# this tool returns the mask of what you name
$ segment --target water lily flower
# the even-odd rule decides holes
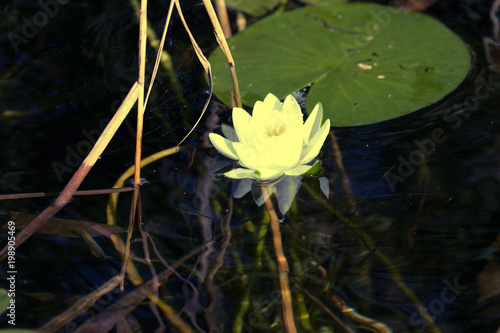
[[[305,174],[312,168],[311,163],[317,156],[328,134],[330,127],[330,120],[328,119],[321,125],[323,114],[322,105],[318,103],[308,117],[306,122],[303,121],[303,115],[297,102],[293,96],[289,95],[282,104],[274,94],[268,94],[264,100],[255,102],[252,116],[242,108],[234,107],[232,112],[234,128],[224,124],[221,129],[225,137],[214,133],[209,134],[210,141],[221,154],[232,160],[237,160],[241,167],[223,173],[226,177],[236,179],[251,179],[257,181],[273,180],[284,176],[299,176]]]

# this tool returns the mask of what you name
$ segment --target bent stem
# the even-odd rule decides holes
[[[289,277],[288,279],[289,268],[287,260],[284,254],[278,217],[275,210],[266,187],[263,185],[262,190],[263,194],[266,199],[266,208],[271,220],[270,222],[273,235],[273,242],[278,263],[279,269],[279,280],[282,302],[283,317],[287,333],[296,333],[297,331],[294,320],[292,305],[292,298],[289,286]]]
[[[101,135],[88,155],[84,160],[71,179],[54,202],[44,210],[34,219],[20,232],[16,236],[16,248],[26,241],[35,231],[43,225],[58,212],[68,203],[100,156],[115,133],[120,125],[126,117],[138,98],[140,87],[137,81],[132,87],[125,99]],[[8,245],[6,245],[0,252],[0,261],[7,257]]]
[[[241,96],[238,82],[237,78],[236,73],[235,63],[226,40],[226,38],[216,14],[211,2],[208,0],[203,0],[204,4],[213,26],[216,35],[216,39],[221,49],[226,57],[229,67],[232,79],[234,90],[234,95],[232,101],[233,107],[242,107]]]

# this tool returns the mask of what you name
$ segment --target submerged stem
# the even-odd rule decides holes
[[[288,276],[289,268],[287,260],[284,254],[281,235],[280,231],[279,220],[266,187],[262,187],[263,194],[266,199],[266,208],[269,214],[271,227],[273,235],[273,242],[278,263],[279,269],[279,279],[282,301],[283,319],[288,333],[296,333],[297,331],[294,320],[292,305],[292,298],[289,286],[289,280]]]

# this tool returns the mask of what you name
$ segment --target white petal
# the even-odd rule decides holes
[[[266,148],[270,154],[270,158],[267,162],[272,169],[286,170],[298,165],[302,155],[303,145],[302,126],[299,124],[289,124],[285,133],[284,133],[278,137],[273,137],[273,139]]]
[[[302,177],[298,176],[293,177],[285,177],[281,180],[275,185],[276,193],[278,204],[280,210],[283,215],[289,210],[291,205],[300,186]]]
[[[233,144],[233,142],[225,138],[220,135],[214,133],[210,133],[209,135],[209,139],[214,146],[220,153],[229,158],[234,160],[238,160],[238,158],[235,150]]]
[[[279,98],[274,95],[271,93],[269,93],[266,97],[263,102],[266,108],[272,110],[281,110],[282,108],[282,104],[279,99]]]
[[[243,143],[247,142],[246,139],[248,135],[248,131],[246,131],[252,118],[248,112],[241,108],[235,107],[232,113],[234,129],[237,136],[239,140],[238,141]]]
[[[240,165],[246,168],[255,170],[261,165],[260,161],[266,159],[259,155],[259,150],[254,147],[250,145],[245,145],[239,142],[233,144],[235,152],[238,158]]]
[[[306,150],[304,156],[300,162],[300,164],[306,164],[313,160],[318,154],[330,130],[330,121],[331,120],[327,119],[319,131],[315,134]]]
[[[317,103],[313,110],[309,115],[304,125],[304,143],[305,145],[309,145],[310,141],[319,129],[322,121],[323,113],[322,105],[321,103]]]
[[[283,104],[283,113],[284,113],[286,117],[296,118],[300,118],[300,119],[303,124],[303,115],[299,105],[298,104],[295,98],[291,95],[288,95]]]
[[[257,101],[254,106],[252,113],[252,126],[254,130],[260,127],[264,127],[269,121],[271,112],[274,110],[282,111],[282,105],[278,98],[272,94],[268,94],[264,100],[265,101]]]
[[[255,170],[255,174],[256,176],[255,180],[263,181],[276,179],[282,176],[285,173],[283,172],[284,171],[265,168],[260,168],[259,170]]]
[[[320,188],[324,195],[328,198],[329,198],[329,181],[327,177],[320,177],[319,180]]]
[[[263,121],[266,119],[266,116],[265,116],[268,110],[265,106],[265,104],[261,101],[256,101],[256,103],[254,105],[252,112],[252,125],[255,125],[256,122],[258,122],[258,120]]]
[[[229,139],[230,141],[237,142],[239,141],[234,128],[231,126],[224,123],[222,123],[221,126],[222,131],[225,137]]]
[[[224,168],[230,164],[231,163],[232,163],[231,159],[229,159],[221,154],[217,154],[212,160],[209,171],[213,173],[214,173]]]
[[[251,179],[234,179],[232,183],[232,193],[234,198],[240,198],[250,191],[251,191],[251,187],[253,182]]]

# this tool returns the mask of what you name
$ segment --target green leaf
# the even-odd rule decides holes
[[[312,85],[306,100],[307,109],[311,110],[317,102],[322,102],[326,118],[330,118],[334,126],[348,126],[369,124],[394,118],[433,104],[455,89],[466,76],[470,67],[470,54],[462,40],[439,21],[420,13],[402,12],[390,7],[366,3],[349,3],[345,4],[326,4],[287,12],[265,18],[232,38],[229,43],[235,62],[243,104],[250,106],[270,93],[282,98],[308,85]],[[213,71],[214,91],[218,98],[230,105],[230,93],[233,89],[226,59],[218,49],[210,57]]]
[[[231,8],[241,11],[252,16],[261,16],[266,14],[274,9],[279,4],[280,0],[226,0],[226,4]]]
[[[306,177],[311,176],[317,174],[321,169],[321,162],[318,160],[317,160],[306,173],[305,173],[301,176]]]
[[[345,3],[349,1],[347,0],[299,0],[302,2],[308,4],[317,5],[315,4],[326,3]]]
[[[0,289],[0,313],[3,313],[7,307],[10,303],[10,297],[8,297],[8,293],[7,290],[3,289]]]

